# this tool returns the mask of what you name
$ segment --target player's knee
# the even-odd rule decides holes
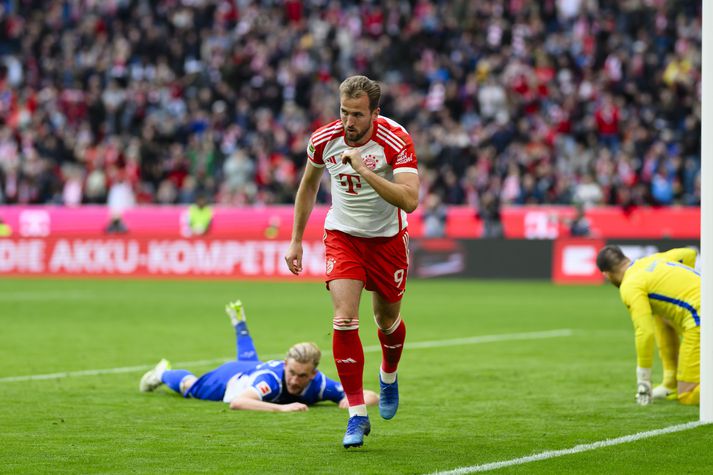
[[[349,330],[358,329],[359,325],[359,321],[358,318],[350,318],[338,316],[333,317],[333,328],[336,330]]]
[[[190,389],[196,381],[197,379],[196,377],[192,375],[188,375],[181,380],[180,384],[180,388],[181,394],[185,395]]]
[[[401,322],[401,317],[399,313],[394,314],[396,315],[375,314],[374,319],[378,327],[381,331],[387,335],[393,333],[398,326]]]
[[[696,405],[700,403],[700,386],[696,386],[696,388],[691,391],[678,394],[678,399],[681,404],[688,405]]]

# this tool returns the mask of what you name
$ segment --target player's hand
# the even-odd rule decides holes
[[[284,405],[280,406],[282,412],[303,412],[308,410],[308,406],[302,403],[294,402],[295,403],[291,403]]]
[[[639,381],[637,384],[636,402],[641,406],[652,404],[653,400],[652,386],[650,382],[644,381]]]
[[[342,409],[348,409],[349,407],[349,403],[347,397],[345,397],[341,399],[338,405],[339,408]]]
[[[353,168],[355,172],[361,174],[361,172],[365,166],[359,150],[357,149],[349,149],[342,153],[341,160],[342,164],[349,164]]]
[[[295,275],[299,275],[303,270],[302,266],[303,248],[301,243],[297,242],[291,242],[286,255],[285,256],[285,260],[288,267],[291,273]]]

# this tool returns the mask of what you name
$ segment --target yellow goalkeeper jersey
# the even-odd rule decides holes
[[[632,262],[624,274],[620,288],[621,299],[628,309],[634,324],[638,367],[650,368],[653,362],[654,340],[654,316],[661,318],[672,326],[680,337],[685,331],[700,325],[700,276],[694,269],[696,254],[695,249],[680,248],[638,259]]]

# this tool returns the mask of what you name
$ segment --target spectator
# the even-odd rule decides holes
[[[663,205],[669,205],[673,203],[674,195],[674,187],[673,178],[668,171],[665,163],[660,163],[651,181],[651,194],[656,204]]]
[[[585,207],[581,204],[575,204],[575,215],[568,223],[571,237],[588,237],[591,233],[591,226],[589,221],[585,214]]]
[[[600,186],[595,182],[591,173],[585,173],[582,177],[581,182],[576,185],[573,199],[575,204],[578,204],[586,207],[598,205],[602,202],[603,197],[603,193]]]
[[[132,208],[135,204],[135,197],[131,185],[122,171],[115,171],[115,180],[110,187],[107,200],[107,204],[109,208],[110,218],[110,222],[106,229],[107,233],[123,233],[128,231],[123,219],[123,215],[126,210]]]
[[[484,193],[481,198],[478,214],[483,223],[483,231],[481,237],[484,238],[501,238],[505,235],[501,218],[500,201],[496,193],[489,190]]]
[[[199,193],[194,204],[190,205],[187,216],[187,234],[193,236],[202,236],[208,233],[209,230],[212,223],[214,212],[212,206],[209,206],[208,199],[204,193]]]
[[[12,235],[12,229],[9,225],[5,223],[3,219],[0,216],[0,237],[8,237]]]
[[[237,197],[237,203],[244,203],[249,202],[253,199],[257,191],[254,184],[255,172],[255,165],[250,159],[245,151],[241,149],[235,149],[228,157],[223,164],[224,188],[225,197],[222,200],[228,203],[235,203]]]
[[[445,236],[446,223],[447,217],[447,209],[443,204],[439,195],[432,193],[427,196],[424,204],[423,215],[423,233],[426,238],[441,238]]]
[[[75,164],[67,164],[62,168],[63,172],[64,183],[62,191],[62,201],[65,206],[79,206],[83,200],[82,184],[83,186],[83,169]]]

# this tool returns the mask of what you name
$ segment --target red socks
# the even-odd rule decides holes
[[[364,354],[358,331],[358,326],[354,328],[350,326],[345,329],[339,329],[338,326],[347,326],[345,325],[339,325],[339,321],[336,317],[334,321],[333,344],[333,355],[340,380],[349,402],[350,406],[364,405],[363,384]]]
[[[358,322],[335,317],[332,347],[333,355],[340,380],[348,400],[350,407],[364,405],[363,384],[364,354],[358,331]],[[378,334],[382,349],[382,362],[381,367],[382,373],[395,373],[402,354],[406,333],[406,327],[400,316],[393,326],[385,330],[379,329]]]
[[[400,360],[406,335],[406,328],[404,323],[400,316],[391,328],[385,330],[379,329],[378,334],[382,349],[382,361],[381,370],[387,373],[393,373],[397,371],[398,364]]]

